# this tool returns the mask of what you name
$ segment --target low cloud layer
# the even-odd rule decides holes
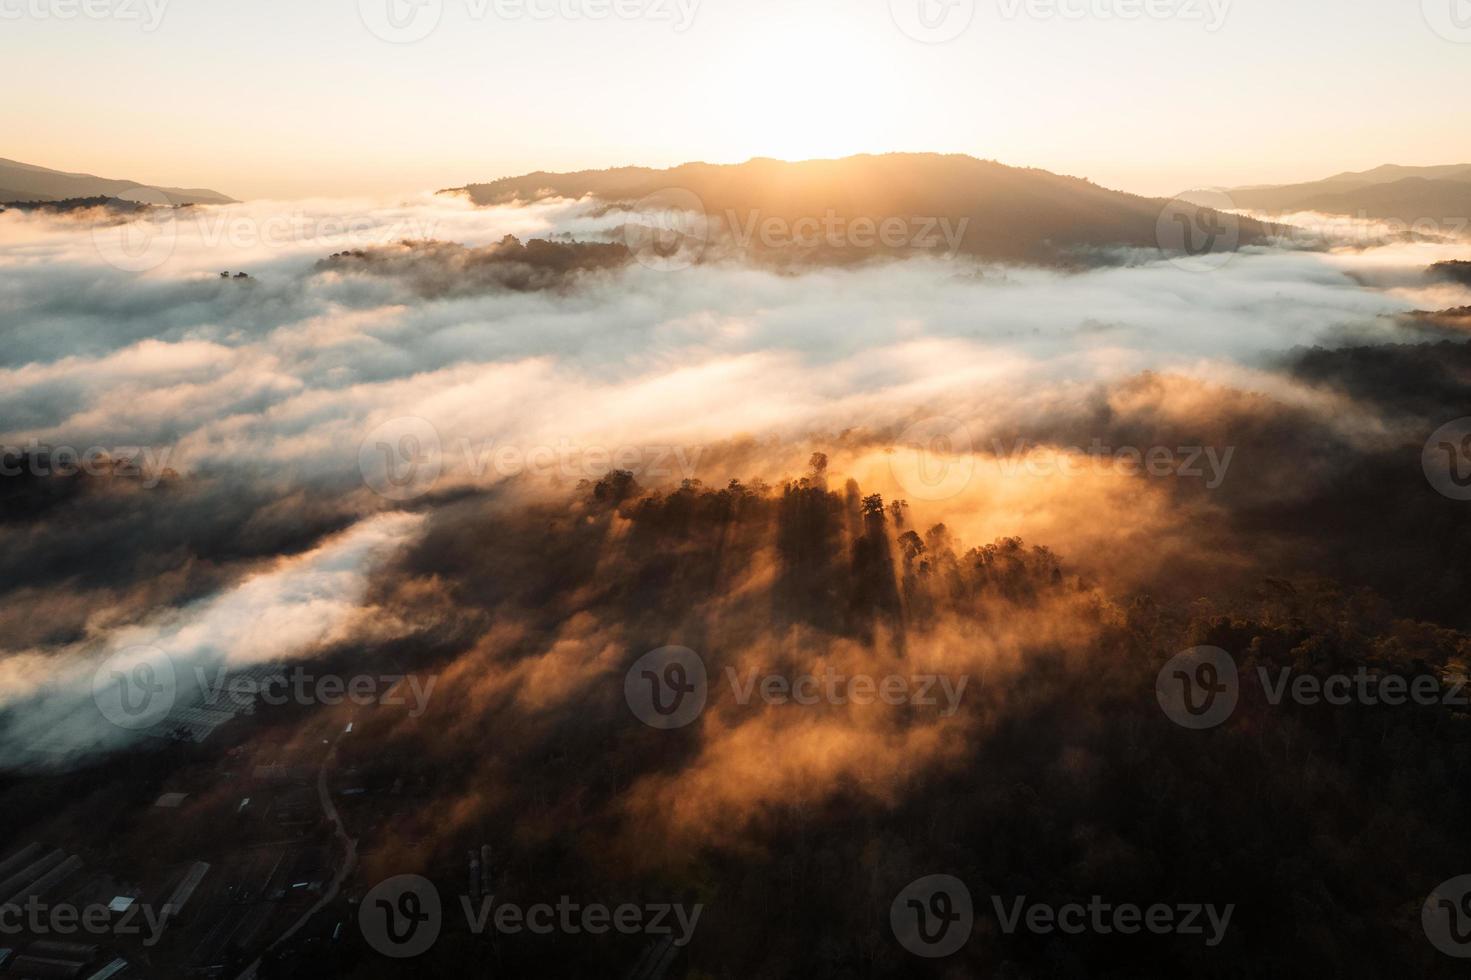
[[[1330,352],[1412,340],[1401,318],[1414,309],[1466,300],[1465,287],[1427,274],[1455,245],[1352,240],[1362,229],[1334,229],[1338,248],[1247,248],[1207,271],[1158,254],[1117,254],[1101,267],[1070,272],[923,257],[838,268],[772,269],[721,256],[680,269],[642,261],[617,239],[628,216],[571,200],[479,209],[451,197],[389,205],[319,203],[186,209],[170,217],[165,259],[143,272],[117,267],[117,223],[31,213],[0,216],[0,323],[9,341],[0,360],[0,444],[25,464],[6,479],[0,602],[9,705],[38,695],[37,664],[82,663],[168,621],[212,616],[254,589],[250,615],[264,622],[314,608],[312,600],[253,587],[273,562],[313,563],[339,540],[414,541],[416,522],[382,515],[416,511],[435,528],[474,499],[510,512],[576,498],[612,470],[626,470],[648,491],[796,478],[821,451],[833,480],[855,477],[865,492],[906,503],[913,528],[943,525],[972,546],[1015,535],[1061,553],[1092,588],[1178,592],[1234,587],[1260,573],[1263,554],[1313,561],[1277,527],[1294,508],[1310,507],[1355,468],[1424,440],[1423,417],[1365,394],[1360,368]],[[493,664],[502,622],[474,644],[481,684],[513,685],[527,670],[556,676],[554,700],[573,699],[641,643],[623,625],[573,617],[546,639],[548,666]],[[323,624],[310,638],[281,635],[262,653],[249,633],[218,633],[219,656],[293,656],[341,627]],[[75,473],[65,464],[90,452],[133,466]],[[953,493],[929,481],[925,467],[966,468]],[[371,575],[384,551],[356,550],[351,576]],[[1273,530],[1254,545],[1240,540],[1241,522],[1257,519]],[[854,758],[881,759],[880,747],[859,740]],[[656,782],[635,803],[663,810]],[[425,568],[438,590],[454,570]],[[10,732],[34,733],[17,707]],[[358,622],[335,605],[330,624]],[[1142,472],[1151,449],[1162,472]],[[949,442],[919,447],[938,430]]]
[[[0,214],[0,593],[0,811],[27,839],[102,834],[154,859],[154,825],[72,799],[205,785],[169,816],[170,835],[206,840],[241,818],[242,779],[318,770],[360,843],[354,885],[412,871],[461,882],[465,856],[491,841],[497,895],[695,896],[710,905],[691,955],[753,975],[901,973],[893,944],[809,943],[810,934],[868,936],[897,891],[918,875],[949,867],[997,894],[1162,896],[1196,881],[1222,902],[1256,896],[1232,927],[1297,963],[1302,927],[1330,932],[1364,963],[1407,942],[1396,921],[1410,887],[1460,851],[1451,806],[1460,725],[1449,714],[1268,716],[1246,667],[1451,675],[1471,652],[1464,500],[1425,448],[1438,428],[1465,413],[1471,353],[1457,322],[1416,315],[1471,304],[1471,289],[1429,269],[1471,248],[1339,223],[1324,241],[1285,240],[1199,261],[1111,248],[1072,272],[924,256],[839,263],[760,261],[718,247],[687,264],[621,239],[630,214],[571,200],[478,209],[448,197],[395,204],[336,202],[193,209],[121,223],[84,215]],[[1204,643],[1240,654],[1245,680],[1238,720],[1201,751],[1159,712],[1153,686],[1164,657]],[[211,709],[200,686],[225,672],[299,667],[340,677],[413,678],[413,710],[310,700],[238,715]],[[495,954],[507,973],[605,974],[608,948],[502,939]],[[699,709],[672,729],[634,696],[651,679],[681,690],[699,664]],[[1275,854],[1261,836],[1319,819],[1292,861],[1221,862],[1220,853]],[[1395,827],[1377,846],[1398,874],[1339,860],[1365,826]],[[1043,953],[977,933],[974,961],[1043,963]],[[1192,947],[1170,948],[1159,964],[1172,975],[1205,972]],[[129,692],[165,689],[170,711],[155,721]],[[796,893],[829,918],[792,932]],[[1343,939],[1344,905],[1382,924]],[[1363,879],[1325,882],[1321,866]]]

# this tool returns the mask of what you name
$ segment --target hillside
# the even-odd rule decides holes
[[[102,178],[89,174],[69,173],[0,158],[0,203],[56,201],[81,198],[108,197],[159,204],[158,195],[162,194],[169,204],[219,204],[234,203],[234,199],[210,189],[165,187],[147,184],[134,180]]]
[[[1319,181],[1286,185],[1232,188],[1227,192],[1241,208],[1274,212],[1317,211],[1413,222],[1420,219],[1438,220],[1471,214],[1471,163],[1426,167],[1383,166],[1369,171],[1339,174]]]
[[[1009,166],[961,155],[889,154],[800,162],[760,158],[736,165],[689,163],[666,170],[632,167],[559,174],[540,172],[452,189],[444,193],[463,193],[479,205],[557,197],[578,198],[589,195],[610,203],[635,202],[651,194],[677,189],[697,195],[708,214],[740,227],[775,217],[789,223],[833,214],[844,220],[924,217],[949,220],[955,228],[967,218],[958,250],[969,255],[1011,259],[1053,259],[1075,250],[1121,245],[1152,248],[1158,246],[1158,230],[1165,201],[1110,190],[1083,179]],[[1268,226],[1249,220],[1242,222],[1241,243],[1248,244],[1265,238]]]

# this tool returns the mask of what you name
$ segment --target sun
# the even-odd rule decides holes
[[[730,148],[726,155],[733,159],[764,156],[787,160],[832,158],[890,149],[886,122],[903,118],[906,93],[902,73],[896,76],[875,68],[893,60],[891,47],[869,32],[855,28],[835,34],[831,22],[813,17],[813,22],[784,22],[781,32],[763,35],[749,45],[731,44],[729,55],[712,63],[701,80],[710,144]]]

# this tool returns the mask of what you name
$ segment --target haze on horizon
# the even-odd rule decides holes
[[[863,0],[746,0],[606,0],[606,17],[592,20],[586,0],[337,0],[322,4],[228,4],[218,0],[0,0],[7,45],[0,78],[17,96],[0,106],[5,156],[41,166],[163,184],[206,186],[240,198],[396,193],[452,186],[530,171],[740,161],[756,156],[799,159],[885,151],[956,152],[1081,176],[1136,194],[1168,195],[1190,186],[1291,182],[1393,162],[1414,165],[1471,161],[1471,130],[1449,123],[1444,107],[1463,82],[1471,30],[1459,27],[1457,0],[1347,5],[1308,0],[1288,6],[1254,0],[1008,0]]]

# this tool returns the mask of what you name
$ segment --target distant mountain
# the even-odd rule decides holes
[[[534,239],[524,243],[508,234],[501,241],[478,248],[443,241],[404,241],[376,247],[335,253],[317,264],[317,271],[351,275],[374,275],[399,279],[423,297],[464,296],[503,291],[531,292],[563,288],[581,274],[616,269],[630,262],[629,248],[621,244],[562,242]]]
[[[745,228],[774,217],[791,228],[804,219],[821,221],[833,215],[846,222],[895,218],[945,219],[958,234],[958,252],[984,257],[1036,261],[1060,260],[1077,251],[1119,245],[1158,248],[1159,228],[1167,202],[1106,189],[1087,180],[957,155],[897,153],[800,162],[759,158],[735,165],[691,163],[664,170],[633,167],[565,173],[538,172],[444,191],[464,194],[480,205],[556,197],[579,198],[589,195],[611,204],[637,202],[651,195],[688,192],[696,196],[708,215]],[[1269,227],[1248,218],[1239,223],[1241,245],[1266,239]]]
[[[109,197],[155,204],[164,203],[157,198],[160,193],[169,204],[223,204],[234,203],[233,199],[209,189],[162,187],[129,180],[100,178],[90,174],[68,173],[0,158],[0,203],[43,201],[57,201],[80,198]]]
[[[1422,218],[1437,221],[1471,215],[1471,163],[1428,167],[1384,166],[1368,171],[1341,174],[1314,182],[1285,185],[1240,187],[1226,192],[1240,208],[1272,212],[1313,211],[1413,222]]]
[[[1471,261],[1459,260],[1437,262],[1428,268],[1428,273],[1434,278],[1449,281],[1471,286]]]
[[[55,214],[63,214],[81,211],[102,211],[117,215],[130,215],[148,211],[156,206],[112,197],[100,196],[85,198],[67,198],[59,200],[41,201],[4,201],[0,198],[0,212],[11,209],[26,212],[37,212]]]

